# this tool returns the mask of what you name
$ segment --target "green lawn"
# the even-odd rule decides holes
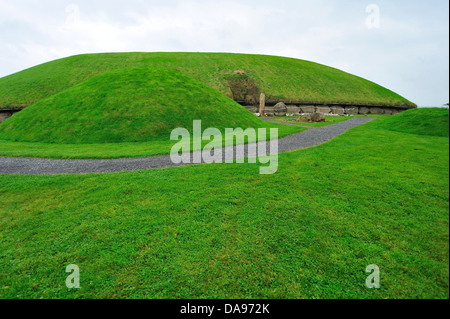
[[[268,101],[274,101],[320,103],[354,103],[360,105],[366,104],[416,107],[413,103],[393,92],[372,82],[334,68],[307,61],[290,58],[260,55],[217,53],[109,53],[79,55],[57,60],[34,67],[0,79],[0,107],[22,107],[30,105],[83,82],[99,74],[113,70],[134,67],[177,70],[230,97],[237,95],[232,89],[233,80],[241,81],[244,87],[249,85],[258,90],[241,92],[243,98],[254,93],[259,98],[258,92],[265,92]],[[243,71],[245,75],[235,75],[234,71]]]
[[[90,144],[165,141],[170,140],[171,131],[178,127],[186,128],[192,132],[193,121],[201,119],[203,128],[213,127],[219,129],[240,127],[244,129],[269,126],[237,103],[211,88],[177,71],[142,68],[130,68],[108,72],[92,78],[82,83],[34,104],[13,116],[0,124],[0,140],[63,144]]]
[[[212,127],[219,129],[223,136],[226,128],[279,128],[279,138],[305,129],[267,123],[256,117],[240,105],[219,92],[177,71],[142,68],[130,68],[104,73],[32,105],[0,124],[0,156],[17,156],[59,158],[107,158],[152,156],[169,154],[172,147],[176,142],[169,140],[172,130],[179,127],[186,128],[192,133],[194,120],[201,119],[202,130]],[[223,137],[223,143],[230,146],[234,142]],[[204,146],[210,141],[203,141]]]
[[[155,156],[162,155],[168,155],[177,141],[172,141],[168,138],[149,142],[123,143],[76,144],[61,144],[43,143],[21,142],[15,142],[0,140],[0,156],[19,157],[31,157],[61,159],[97,159],[120,158],[134,158]],[[270,128],[277,128],[279,138],[306,130],[304,128],[268,123],[262,121],[255,126],[255,129],[260,128],[266,128],[267,135],[265,139],[270,140]],[[222,129],[223,140],[222,145],[227,146],[236,144],[236,139],[232,140],[226,139],[224,130]],[[208,141],[202,141],[202,148],[210,142]],[[195,141],[191,140],[192,150],[196,150],[193,145]],[[245,143],[255,142],[245,138]]]
[[[0,298],[449,298],[449,137],[397,132],[382,127],[383,118],[354,129],[320,146],[281,155],[279,171],[274,175],[259,175],[259,164],[218,164],[110,174],[43,176],[0,176]],[[70,292],[65,286],[65,266],[75,263],[80,267],[82,289]],[[370,290],[365,287],[366,266],[377,263],[381,270],[381,290]]]
[[[268,119],[275,122],[291,124],[308,127],[322,127],[327,126],[341,122],[347,121],[347,120],[351,119],[351,117],[343,116],[326,116],[326,122],[311,123],[297,122],[291,121],[300,117],[298,116],[291,116],[287,117],[285,116],[283,117],[267,117],[267,120]]]
[[[383,129],[387,129],[399,132],[436,136],[449,137],[449,108],[422,108],[420,109],[416,109],[401,113],[394,117],[388,117],[386,120],[378,122],[378,128]]]

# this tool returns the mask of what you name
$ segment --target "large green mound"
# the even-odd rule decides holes
[[[393,117],[386,118],[376,123],[377,127],[381,129],[413,134],[434,136],[449,137],[449,109],[439,108],[422,108],[420,109],[414,109],[403,112]]]
[[[172,130],[177,127],[192,129],[193,120],[201,119],[204,127],[224,128],[229,127],[264,127],[265,123],[238,104],[219,92],[179,72],[170,70],[156,70],[145,68],[130,68],[108,72],[94,77],[82,83],[30,106],[4,122],[0,126],[0,139],[15,141],[76,144],[83,143],[102,143],[139,142],[157,140],[168,140]]]
[[[315,63],[297,59],[258,55],[211,53],[111,53],[107,54],[93,54],[73,56],[40,65],[0,79],[0,107],[25,107],[76,85],[92,77],[111,70],[133,67],[147,67],[177,70],[215,89],[237,101],[251,103],[258,99],[260,92],[265,92],[268,101],[299,102],[325,104],[333,103],[367,105],[380,105],[411,108],[417,106],[395,93],[372,82],[336,69]]]

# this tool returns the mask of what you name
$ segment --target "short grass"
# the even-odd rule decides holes
[[[449,108],[423,108],[421,109],[415,109],[400,113],[396,117],[385,119],[387,120],[378,122],[378,127],[381,129],[385,129],[400,132],[424,135],[439,136],[449,137]]]
[[[358,115],[352,115],[352,117],[370,117],[383,118],[392,117],[392,115],[384,114],[369,114],[365,115],[361,114],[356,114]]]
[[[276,122],[282,123],[291,124],[308,127],[323,127],[342,122],[344,122],[350,119],[352,117],[344,116],[326,116],[326,121],[324,122],[312,123],[296,122],[292,121],[299,118],[299,116],[293,116],[285,117],[287,116],[283,117],[266,117],[270,120]]]
[[[172,141],[168,138],[149,142],[123,143],[69,144],[42,143],[24,142],[15,142],[0,140],[0,156],[7,157],[31,157],[61,159],[91,159],[132,158],[147,157],[163,155],[169,155],[172,148],[179,141]],[[273,138],[270,134],[270,128],[277,128],[279,138],[306,130],[303,128],[263,122],[255,126],[255,131],[259,128],[266,128],[266,140]],[[237,139],[230,140],[226,138],[225,132],[222,128],[222,145],[227,146],[237,144]],[[250,143],[255,141],[246,137],[243,143]],[[202,148],[210,142],[203,140],[201,142]],[[192,138],[191,143],[191,150],[198,150],[194,148],[194,141]]]
[[[255,82],[258,89],[266,94],[268,100],[291,102],[372,104],[394,106],[405,105],[416,107],[413,103],[393,92],[372,82],[336,69],[308,61],[282,57],[258,55],[218,53],[111,53],[107,54],[93,54],[79,55],[54,61],[31,68],[0,79],[0,107],[25,107],[79,84],[96,75],[112,70],[133,67],[144,67],[177,70],[209,86],[230,97],[232,93],[227,79],[237,70],[244,71],[247,77]]]
[[[111,174],[43,176],[0,176],[0,298],[449,298],[449,137],[413,134],[381,129],[383,118],[354,129],[320,146],[281,155],[278,174],[262,176],[256,164],[218,164]],[[76,263],[81,269],[81,289],[73,291],[65,287],[65,266]],[[365,287],[366,266],[377,263],[381,270],[381,290],[370,290]]]
[[[18,142],[30,142],[64,144],[87,144],[168,141],[172,130],[178,127],[185,128],[192,132],[193,120],[201,120],[204,128],[212,127],[220,129],[231,128],[270,127],[237,103],[211,88],[177,71],[142,68],[129,68],[104,73],[37,103],[27,108],[0,124],[0,139]]]

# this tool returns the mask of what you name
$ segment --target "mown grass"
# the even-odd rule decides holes
[[[232,98],[232,93],[227,79],[237,70],[244,71],[247,77],[255,83],[258,89],[266,94],[268,100],[289,102],[294,101],[317,103],[350,103],[394,106],[405,105],[416,107],[413,103],[393,92],[372,82],[330,67],[307,61],[289,58],[259,55],[212,53],[111,53],[107,54],[93,54],[79,55],[54,61],[37,66],[0,79],[0,107],[22,107],[30,105],[83,82],[96,75],[112,70],[133,67],[144,67],[177,70]]]
[[[238,127],[242,128],[269,127],[266,123],[257,118],[243,107],[215,90],[177,71],[142,68],[132,68],[108,72],[97,76],[29,107],[0,124],[0,139],[8,141],[71,144],[129,143],[132,142],[169,141],[172,130],[181,126],[192,132],[193,120],[201,120],[203,128],[214,127],[220,129]]]
[[[381,129],[385,129],[400,132],[415,134],[435,136],[440,136],[449,137],[449,108],[424,108],[422,109],[413,109],[399,114],[395,117],[387,119],[384,121],[378,122],[378,127]]]
[[[249,112],[243,107],[220,93],[176,71],[141,68],[132,68],[108,72],[97,76],[33,105],[18,113],[0,125],[0,156],[16,156],[58,158],[111,158],[167,155],[176,141],[170,141],[170,134],[174,128],[181,127],[187,129],[192,133],[193,120],[201,120],[202,129],[213,127],[219,129],[223,136],[223,145],[231,145],[235,142],[225,138],[225,128],[267,128],[278,128],[280,137],[302,131],[302,128],[288,127],[264,122]],[[210,141],[202,141],[203,147]],[[267,129],[267,139],[271,138]]]
[[[281,155],[279,171],[274,175],[259,175],[259,165],[218,164],[111,174],[44,176],[0,176],[0,298],[449,298],[449,138],[445,137],[403,133],[380,128],[384,118],[354,129],[320,146]],[[81,268],[81,290],[68,290],[65,286],[65,266],[75,263]],[[377,263],[381,270],[381,290],[370,290],[365,287],[366,266]]]
[[[294,120],[299,118],[299,116],[291,116],[287,117],[285,116],[283,117],[266,117],[270,120],[276,122],[288,124],[292,124],[301,126],[310,127],[322,127],[347,121],[352,117],[349,116],[326,116],[326,121],[324,122],[313,123],[299,122],[295,122]]]
[[[60,159],[97,159],[120,158],[132,158],[147,157],[163,155],[169,155],[172,148],[179,141],[172,141],[168,138],[149,142],[123,143],[73,144],[39,143],[27,142],[15,142],[0,140],[0,156],[7,157],[30,157]],[[306,130],[304,128],[261,122],[255,128],[256,132],[258,128],[266,128],[266,141],[275,137],[270,135],[270,128],[277,128],[279,138]],[[222,146],[237,145],[237,138],[232,140],[226,137],[226,132],[222,129]],[[191,134],[191,150],[196,151],[196,144]],[[245,136],[244,143],[251,143],[256,141]],[[203,148],[211,141],[204,140],[200,141]],[[238,137],[244,134],[237,134]]]

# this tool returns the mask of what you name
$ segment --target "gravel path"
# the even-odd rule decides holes
[[[22,158],[0,157],[0,174],[39,175],[72,174],[99,173],[105,173],[125,171],[131,171],[179,166],[192,164],[173,164],[169,156],[129,159],[79,160],[63,160],[32,158]],[[375,119],[368,117],[362,118],[353,118],[347,121],[323,127],[318,127],[310,128],[306,131],[294,134],[283,138],[278,141],[278,153],[287,152],[319,145],[334,138],[350,129],[368,122]],[[250,147],[256,146],[256,144],[249,144],[244,147],[244,151],[241,156],[236,156],[236,146],[222,149],[223,157],[232,150],[235,158],[248,157],[248,151]],[[200,153],[190,153],[191,159]],[[266,150],[269,150],[269,143],[265,143]]]

